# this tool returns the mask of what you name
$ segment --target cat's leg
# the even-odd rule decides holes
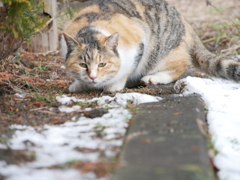
[[[104,92],[113,92],[122,90],[125,86],[127,79],[128,76],[126,76],[124,77],[115,83],[111,85],[104,88]]]
[[[154,74],[145,76],[141,79],[142,82],[147,85],[152,84],[156,85],[157,84],[167,84],[175,80],[171,75],[172,74],[168,71],[163,72],[165,71],[161,72],[158,72]]]
[[[156,85],[157,84],[167,84],[172,82],[178,79],[183,74],[184,74],[187,69],[188,65],[184,63],[177,67],[174,66],[171,68],[168,67],[168,68],[158,72],[148,75],[144,76],[141,80],[143,83],[147,85],[152,84]],[[177,60],[177,62],[181,62],[181,60]]]
[[[191,59],[190,55],[186,49],[186,45],[185,43],[181,43],[177,48],[173,50],[163,59],[159,62],[155,69],[142,78],[141,81],[147,85],[150,84],[155,84],[153,85],[160,84],[167,84],[176,80],[186,71],[190,63]]]
[[[80,82],[76,80],[69,86],[69,91],[72,92],[79,92],[84,91],[84,87],[81,82]]]
[[[182,75],[182,73],[183,75],[187,68],[186,66],[186,69],[167,71],[161,71],[151,75],[144,76],[141,80],[144,84],[148,85],[151,84],[155,85],[160,84],[167,84],[177,80]]]

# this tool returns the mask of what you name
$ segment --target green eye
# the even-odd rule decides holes
[[[102,67],[106,66],[106,63],[99,63],[98,67]]]
[[[84,68],[87,68],[87,64],[83,63],[80,63],[79,65]]]

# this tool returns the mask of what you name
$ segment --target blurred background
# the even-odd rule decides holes
[[[240,54],[240,0],[207,0],[209,1],[203,0],[167,0],[171,5],[175,6],[178,10],[186,19],[193,27],[201,39],[204,44],[209,50],[214,52],[218,54],[223,53],[227,55],[235,55]]]

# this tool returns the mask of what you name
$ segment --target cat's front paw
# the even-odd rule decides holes
[[[159,77],[152,75],[148,75],[144,77],[140,80],[146,85],[150,85],[151,84],[155,85],[159,84]]]
[[[69,91],[72,92],[78,92],[83,91],[82,84],[81,86],[80,82],[76,81],[72,83],[69,87]]]
[[[160,84],[167,84],[173,81],[171,77],[172,76],[170,76],[166,73],[161,72],[151,75],[144,76],[141,80],[144,84],[148,85],[151,84],[155,85]]]
[[[116,83],[115,83],[110,86],[108,86],[104,88],[104,92],[110,92],[121,91],[125,86],[127,78],[127,76],[123,78]]]
[[[124,87],[120,88],[116,86],[111,86],[104,88],[104,92],[112,92],[119,91],[123,89],[123,88]]]
[[[124,85],[120,85],[119,84],[110,86],[104,88],[104,92],[110,92],[121,91],[124,87]]]

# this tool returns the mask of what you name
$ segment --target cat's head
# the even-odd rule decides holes
[[[64,34],[63,35],[66,42],[67,47],[67,51],[65,56],[66,60],[66,68],[69,73],[76,79],[80,81],[88,84],[92,86],[100,86],[108,83],[117,73],[120,67],[120,61],[117,49],[118,45],[119,35],[118,33],[113,34],[110,36],[106,36],[100,33],[94,34],[90,34],[88,33],[83,36],[76,35],[76,37],[71,37],[70,35]]]

